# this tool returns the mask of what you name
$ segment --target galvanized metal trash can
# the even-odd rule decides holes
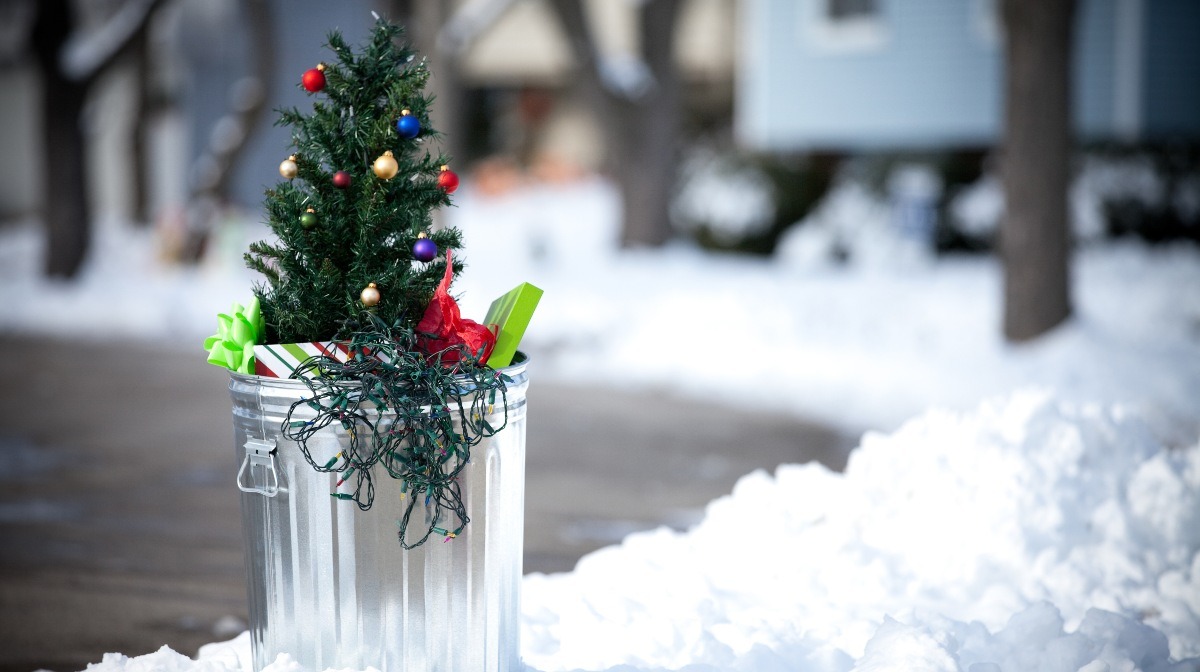
[[[294,443],[282,437],[280,428],[291,404],[312,394],[302,382],[233,373],[230,388],[233,401],[234,435],[246,552],[247,587],[254,670],[260,670],[285,652],[309,670],[374,667],[384,672],[517,672],[519,668],[520,585],[522,574],[527,359],[519,353],[515,364],[502,370],[513,380],[507,386],[507,427],[476,445],[459,481],[470,522],[457,538],[431,537],[424,545],[405,551],[396,536],[402,513],[401,484],[384,473],[375,479],[374,506],[362,512],[354,503],[331,498],[337,475],[313,470]],[[315,457],[336,455],[349,439],[335,423],[307,442]],[[487,421],[498,427],[505,410],[497,407]]]

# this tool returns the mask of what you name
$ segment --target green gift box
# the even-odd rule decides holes
[[[490,367],[497,369],[507,366],[511,363],[532,316],[544,291],[529,283],[525,282],[493,301],[483,323],[490,326],[494,324],[497,342],[487,362]]]

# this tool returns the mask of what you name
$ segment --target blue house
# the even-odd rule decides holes
[[[926,149],[991,146],[999,139],[1003,121],[1003,30],[996,0],[744,0],[741,26],[743,50],[737,78],[735,129],[740,143],[752,149],[779,151],[813,150]],[[1151,141],[1177,137],[1200,138],[1200,3],[1195,0],[1078,0],[1074,51],[1074,125],[1079,140]]]

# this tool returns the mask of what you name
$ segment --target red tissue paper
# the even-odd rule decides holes
[[[457,349],[446,351],[454,346],[463,345],[472,353],[483,352],[479,363],[485,364],[496,344],[496,335],[486,326],[469,319],[462,318],[458,304],[448,292],[453,275],[451,253],[447,248],[445,274],[416,329],[418,336],[418,347],[429,356],[439,356],[441,365],[451,365],[459,361],[462,353]]]

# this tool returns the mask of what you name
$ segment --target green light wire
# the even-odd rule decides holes
[[[479,362],[479,355],[459,345],[431,355],[416,351],[417,333],[398,324],[390,328],[368,312],[359,323],[348,324],[350,357],[345,363],[326,356],[312,356],[300,364],[293,375],[308,387],[312,396],[292,404],[281,426],[282,435],[296,443],[313,470],[324,473],[336,472],[354,486],[353,493],[331,492],[336,499],[353,501],[364,511],[371,508],[375,494],[373,476],[381,467],[391,478],[401,480],[406,494],[398,538],[404,549],[415,549],[436,533],[449,539],[459,535],[469,522],[458,478],[471,459],[471,448],[506,427],[508,420],[506,385],[511,378]],[[317,463],[307,443],[321,431],[339,425],[346,439],[339,458]],[[407,538],[410,519],[417,508],[426,512],[426,527],[416,542]],[[487,419],[494,408],[503,409],[503,422],[495,427]],[[311,411],[316,416],[300,421]],[[451,526],[449,516],[458,522]]]

